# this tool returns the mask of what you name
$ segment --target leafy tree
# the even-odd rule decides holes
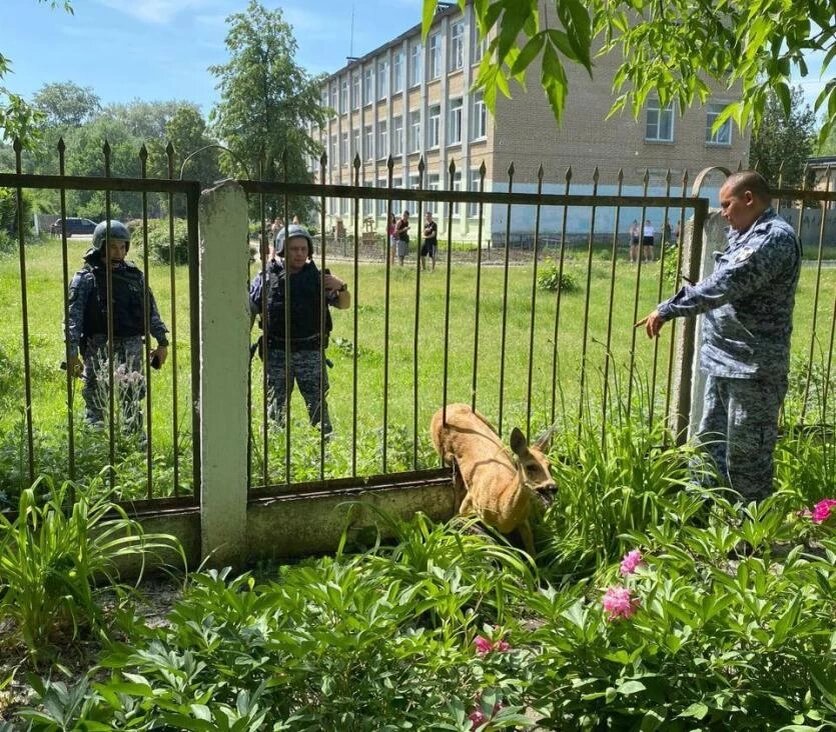
[[[778,186],[779,176],[784,186],[793,186],[801,183],[806,159],[812,154],[814,147],[815,113],[804,103],[802,87],[796,87],[791,90],[791,109],[788,115],[774,92],[768,94],[766,106],[759,126],[753,134],[750,147],[750,164],[758,169],[772,185]]]
[[[0,129],[2,133],[2,139],[8,141],[19,138],[25,146],[31,146],[39,139],[39,130],[40,114],[19,95],[12,92],[0,83]],[[73,13],[71,0],[36,0],[40,3],[49,4],[53,9],[61,4],[66,12]],[[11,69],[11,60],[0,52],[0,82]]]
[[[166,128],[177,112],[184,106],[194,106],[188,101],[159,101],[147,102],[136,99],[128,103],[119,103],[108,105],[103,112],[105,116],[123,125],[130,134],[146,143],[155,140],[163,139],[166,134]]]
[[[91,87],[82,87],[71,81],[60,83],[46,83],[33,97],[33,107],[44,115],[44,122],[47,126],[66,128],[79,126],[91,120],[99,114],[101,110],[100,100]]]
[[[281,10],[268,11],[256,0],[251,0],[245,12],[233,14],[227,18],[229,29],[225,42],[230,55],[229,63],[210,67],[210,72],[217,77],[221,100],[209,115],[214,131],[233,154],[221,158],[225,172],[238,176],[248,175],[274,181],[283,179],[282,154],[287,151],[288,179],[299,181],[310,179],[305,163],[307,156],[320,154],[320,147],[304,132],[310,124],[324,124],[325,114],[319,103],[319,79],[311,77],[294,61],[297,45],[292,28],[283,18]],[[292,202],[293,210],[301,212],[312,204],[308,198]]]
[[[748,122],[760,123],[767,107],[768,91],[773,91],[788,116],[793,105],[789,80],[794,70],[802,77],[809,73],[803,56],[812,51],[824,51],[823,74],[836,56],[836,14],[832,0],[808,0],[801,2],[706,0],[548,0],[541,16],[538,0],[476,0],[473,4],[481,36],[493,38],[479,68],[475,86],[483,89],[486,105],[494,111],[497,91],[509,96],[508,80],[513,77],[522,84],[526,70],[536,58],[542,57],[541,81],[557,121],[561,119],[568,89],[564,62],[581,64],[593,75],[593,51],[621,53],[623,60],[613,80],[617,95],[611,114],[629,107],[637,117],[651,94],[658,95],[660,103],[676,102],[682,111],[696,100],[704,102],[711,94],[706,78],[742,89],[741,100],[728,105],[717,121],[718,126],[731,117],[742,129]],[[819,139],[824,140],[836,125],[836,78],[831,78],[818,98],[814,108],[827,110]],[[423,0],[423,30],[427,35],[438,0]],[[457,0],[463,10],[468,0]]]

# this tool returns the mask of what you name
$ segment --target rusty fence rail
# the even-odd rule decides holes
[[[14,495],[44,473],[56,480],[90,480],[109,466],[103,477],[119,498],[138,511],[146,506],[195,504],[200,488],[198,385],[198,282],[197,278],[199,182],[174,179],[173,148],[167,148],[169,179],[148,179],[146,171],[147,153],[144,147],[139,151],[140,178],[111,176],[110,149],[106,142],[102,150],[102,177],[65,176],[65,150],[63,141],[58,142],[59,175],[22,174],[20,145],[16,143],[16,173],[0,173],[0,186],[14,189],[17,212],[16,230],[18,269],[17,293],[6,290],[5,297],[12,297],[19,320],[4,325],[0,353],[8,366],[2,390],[3,403],[21,405],[0,415],[0,437],[4,457],[16,452],[18,460],[5,460],[0,469],[0,509],[15,507]],[[111,272],[107,266],[105,293],[107,329],[106,353],[100,355],[99,385],[104,424],[86,425],[79,396],[84,384],[67,367],[71,355],[68,337],[69,286],[90,240],[77,243],[65,226],[60,227],[60,240],[31,243],[23,216],[25,191],[57,192],[61,219],[68,218],[67,193],[73,191],[99,196],[104,221],[121,218],[129,209],[142,229],[131,237],[132,258],[145,272],[143,364],[117,368],[119,334],[114,332],[114,295]],[[158,373],[150,368],[149,308],[152,289],[169,331],[168,365]],[[160,194],[168,210],[159,249],[168,256],[168,265],[151,267],[149,236],[149,194]],[[179,266],[175,256],[175,205],[185,220],[186,267]],[[136,434],[125,434],[122,410],[131,398],[142,413],[142,426]]]

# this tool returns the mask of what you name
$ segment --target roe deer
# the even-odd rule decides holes
[[[529,519],[534,491],[555,491],[555,485],[549,469],[549,462],[544,453],[545,441],[529,446],[525,437],[517,427],[510,434],[510,447],[517,459],[510,456],[493,428],[483,416],[465,404],[449,404],[446,409],[446,425],[443,421],[445,410],[440,408],[433,416],[430,427],[432,442],[445,464],[454,466],[454,484],[457,490],[456,505],[462,493],[460,481],[463,482],[464,494],[458,509],[459,514],[475,513],[485,523],[506,535],[518,528],[525,550],[534,557],[534,545]]]

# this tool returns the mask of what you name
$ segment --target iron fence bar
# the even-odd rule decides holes
[[[527,386],[526,417],[526,439],[531,440],[531,401],[533,374],[534,350],[534,337],[536,304],[540,225],[541,207],[538,203],[535,209],[534,249],[531,296],[531,311],[529,335]],[[539,164],[537,175],[537,193],[542,194],[543,177],[544,173],[542,164]]]
[[[511,202],[508,202],[506,209],[505,244],[503,270],[503,284],[500,353],[499,395],[498,416],[498,433],[501,438],[503,432],[504,383],[505,369],[505,352],[507,329],[507,301],[509,270]],[[514,165],[512,161],[508,169],[508,190],[510,195],[512,191],[514,172]]]
[[[390,154],[387,164],[387,233],[384,239],[385,274],[384,299],[384,370],[383,393],[382,460],[382,472],[386,473],[388,453],[388,404],[389,382],[389,348],[391,280],[391,268],[395,254],[392,242],[388,234],[388,222],[392,219],[393,211],[393,161]]]
[[[557,371],[558,357],[558,343],[560,319],[560,311],[562,298],[564,265],[565,259],[566,235],[568,212],[568,203],[563,203],[558,272],[558,285],[555,297],[555,313],[553,335],[552,371],[551,386],[552,394],[550,418],[550,424],[554,425],[556,420]],[[569,165],[565,174],[565,180],[564,199],[568,201],[570,187],[572,175],[572,169]]]
[[[186,193],[187,199],[187,227],[189,268],[188,275],[189,279],[191,362],[192,461],[192,501],[198,504],[202,485],[201,460],[200,369],[195,365],[199,364],[200,344],[199,275],[199,201],[201,193],[200,181],[192,181]],[[250,470],[248,461],[248,476]]]
[[[621,208],[616,205],[611,250],[610,280],[609,284],[608,307],[603,382],[602,415],[601,444],[602,449],[606,449],[606,439],[608,403],[609,369],[612,358],[611,347],[612,339],[613,311],[618,250],[618,236]],[[619,169],[617,176],[617,195],[620,196],[623,186],[623,169]]]
[[[448,204],[446,209],[447,217],[447,242],[445,284],[445,300],[443,346],[442,390],[443,424],[446,424],[446,412],[448,387],[449,345],[449,327],[452,253],[452,228],[453,206]],[[455,162],[451,160],[448,169],[450,187],[452,188],[455,175]]]
[[[176,266],[174,224],[174,192],[168,192],[169,244],[169,272],[171,315],[171,337],[170,341],[171,355],[172,389],[172,436],[174,496],[180,496],[179,465],[180,458],[178,448],[179,432],[179,418],[178,411],[179,407],[178,390],[178,352],[177,339],[178,331],[176,307]],[[174,147],[170,141],[166,147],[168,174],[169,179],[174,179]]]
[[[145,448],[146,458],[146,497],[149,501],[152,497],[153,475],[152,446],[152,381],[151,370],[147,367],[150,363],[150,293],[151,289],[148,244],[148,211],[147,192],[141,192],[142,204],[143,255],[142,255],[144,279],[143,304],[144,362],[146,375],[145,410],[146,444]],[[144,179],[147,175],[147,147],[143,144],[140,149],[140,176]]]
[[[291,337],[291,317],[292,301],[290,277],[287,267],[288,254],[287,249],[287,235],[290,225],[289,196],[290,188],[284,188],[284,217],[285,237],[283,245],[284,266],[283,273],[285,280],[284,302],[285,350],[284,366],[285,374],[285,483],[288,490],[292,482],[291,439],[291,399],[292,377],[291,364],[292,360]],[[282,165],[284,181],[287,185],[289,179],[287,149],[282,152]],[[265,463],[266,465],[267,443],[265,438]],[[267,359],[262,366],[267,370]]]
[[[354,225],[354,242],[353,285],[354,292],[353,303],[353,329],[352,370],[352,456],[351,461],[353,478],[357,476],[357,443],[358,421],[357,417],[358,395],[358,349],[359,327],[359,252],[360,234],[359,229],[360,199],[356,195],[353,199],[354,205],[353,221]],[[354,188],[359,190],[360,159],[357,151],[353,162],[354,172]],[[391,244],[387,240],[387,245]]]
[[[106,234],[103,246],[106,253],[106,279],[107,325],[108,383],[109,448],[110,482],[111,489],[115,489],[115,392],[114,335],[113,319],[114,309],[114,296],[112,278],[112,260],[110,248],[110,241],[111,231],[110,227],[111,215],[111,190],[105,190]],[[105,170],[105,177],[110,177],[110,146],[106,139],[103,146]]]
[[[582,343],[579,392],[578,423],[578,439],[580,440],[582,433],[583,410],[585,395],[584,391],[586,374],[588,341],[589,315],[591,292],[591,276],[596,213],[598,207],[593,203],[590,214],[590,230],[588,240],[586,289],[582,333]],[[593,174],[593,198],[597,195],[599,179],[599,170],[596,165]]]
[[[669,206],[665,205],[664,209],[660,240],[661,242],[660,251],[658,285],[656,297],[656,302],[660,304],[662,300],[665,266],[665,258],[667,246],[666,233],[669,228]],[[653,340],[653,353],[649,394],[649,410],[648,427],[652,428],[653,422],[658,361],[659,347],[659,338]],[[665,193],[666,197],[670,197],[671,187],[671,171],[669,167],[666,174],[666,186]]]
[[[679,215],[677,245],[677,257],[675,275],[674,290],[678,291],[681,277],[683,245],[685,226],[685,202],[689,171],[685,170],[682,177],[681,203],[679,209]],[[665,410],[664,414],[669,418],[672,392],[671,388],[674,362],[676,329],[677,319],[673,318],[670,323],[670,334],[667,373],[667,381],[668,387],[666,391]],[[669,424],[669,430],[673,430],[675,425]]]
[[[320,260],[320,274],[319,301],[320,318],[319,327],[320,338],[319,359],[320,376],[319,389],[319,411],[320,443],[319,447],[320,467],[319,474],[320,480],[324,480],[326,434],[325,429],[326,398],[325,383],[326,374],[325,351],[328,336],[326,332],[326,304],[324,279],[327,273],[326,264],[326,200],[323,195],[320,200],[320,239],[321,243]],[[327,161],[327,155],[324,151],[320,158],[320,174],[321,180],[325,180]]]
[[[26,259],[24,235],[23,203],[23,192],[22,187],[19,183],[16,187],[17,218],[21,303],[23,323],[22,335],[23,339],[24,379],[24,411],[26,427],[27,447],[27,459],[29,474],[29,485],[35,481],[34,443],[31,384],[31,364],[29,346],[28,294],[26,272]],[[14,143],[15,161],[16,172],[19,176],[22,171],[22,145],[19,139],[15,139]]]
[[[812,322],[808,355],[807,370],[800,420],[803,424],[807,408],[812,372],[812,365],[816,338],[817,318],[817,313],[821,283],[824,237],[828,207],[822,203],[821,208],[821,218],[819,230],[818,252],[812,316]],[[826,192],[830,192],[830,165],[826,170]],[[801,222],[803,218],[803,202],[799,214],[799,244],[801,239]]]
[[[476,411],[477,377],[479,344],[480,306],[481,292],[482,246],[484,203],[480,200],[478,204],[477,247],[476,276],[475,307],[474,338],[471,392],[471,410]],[[480,176],[479,189],[480,194],[484,193],[484,186],[486,171],[486,166],[483,160],[479,169]]]
[[[66,190],[62,187],[59,191],[61,222],[62,220],[61,233],[62,268],[63,288],[65,352],[67,398],[68,456],[68,471],[71,482],[75,480],[75,466],[74,403],[75,381],[76,377],[71,366],[69,330],[69,285],[70,281],[68,255],[68,248],[65,223],[67,218],[66,211]],[[65,144],[61,136],[57,146],[59,157],[59,173],[63,176],[65,169]]]
[[[828,411],[827,410],[827,405],[829,393],[829,388],[834,349],[834,336],[836,336],[836,295],[834,298],[831,319],[831,324],[827,357],[826,364],[822,403],[822,421],[826,423]]]
[[[638,312],[641,290],[641,282],[642,266],[644,258],[644,233],[646,221],[647,205],[642,205],[639,232],[639,244],[637,256],[637,265],[635,283],[632,322],[635,323],[638,319]],[[629,361],[626,413],[629,418],[632,413],[632,399],[635,367],[637,328],[632,328],[631,333],[631,341]],[[643,194],[647,194],[649,183],[649,170],[646,168],[643,183]]]
[[[127,178],[106,176],[72,176],[7,173],[0,173],[0,187],[17,187],[41,189],[74,189],[92,191],[142,192],[167,193],[187,192],[193,181],[150,178]]]
[[[421,261],[423,201],[418,201],[417,224],[418,235],[417,240],[416,275],[414,329],[413,338],[413,459],[412,464],[413,470],[417,470],[418,452],[418,414],[419,404],[418,395],[419,373],[419,340],[420,306]],[[418,189],[423,188],[424,159],[421,155],[418,164]]]

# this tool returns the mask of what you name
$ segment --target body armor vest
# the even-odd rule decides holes
[[[290,275],[290,304],[291,350],[316,350],[327,346],[327,340],[332,328],[332,320],[327,304],[324,305],[324,334],[320,332],[322,321],[320,310],[321,292],[322,283],[319,271],[313,263],[309,262],[297,273]],[[285,289],[287,281],[287,272],[275,259],[270,265],[267,272],[268,289],[267,294],[267,340],[272,347],[280,349],[285,348]]]
[[[133,264],[125,263],[124,267],[118,267],[111,272],[111,278],[113,309],[113,333],[115,337],[126,337],[143,335],[145,331],[144,316],[144,284],[142,272]],[[95,287],[85,306],[83,332],[85,336],[107,333],[107,311],[108,313],[106,270],[104,266],[89,266],[85,269],[94,275]]]

